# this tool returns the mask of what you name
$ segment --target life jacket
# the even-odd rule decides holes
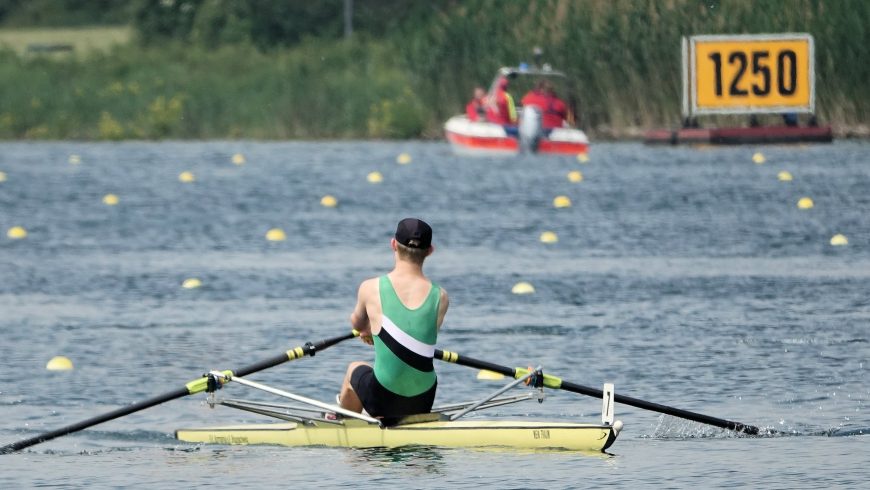
[[[486,119],[486,110],[482,101],[478,99],[473,99],[466,105],[466,114],[469,120],[473,121],[484,120]]]
[[[487,118],[492,122],[504,125],[515,125],[517,120],[517,114],[515,105],[512,96],[506,91],[502,89],[498,89],[494,95],[491,103],[487,105],[486,109],[487,113]]]
[[[532,106],[536,107],[541,111],[542,117],[542,127],[549,128],[561,127],[566,114],[566,109],[564,103],[556,97],[533,90],[525,95],[522,100],[522,106]]]

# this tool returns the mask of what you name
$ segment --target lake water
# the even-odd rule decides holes
[[[694,488],[730,486],[776,488],[858,487],[870,479],[870,378],[870,142],[839,142],[833,145],[711,148],[653,148],[635,144],[595,144],[585,165],[572,158],[469,159],[453,156],[444,142],[315,142],[11,143],[0,143],[0,278],[0,444],[10,443],[175,389],[210,369],[232,369],[278,354],[287,348],[346,333],[357,284],[390,268],[389,238],[399,218],[418,215],[434,225],[436,253],[427,261],[426,272],[450,292],[451,304],[438,347],[513,367],[541,364],[545,371],[587,386],[615,383],[617,393],[773,429],[787,435],[746,437],[618,404],[615,410],[626,427],[608,454],[416,448],[399,450],[202,446],[175,441],[175,428],[247,421],[253,416],[203,405],[204,395],[187,397],[0,458],[0,487],[228,487],[571,488],[591,486]],[[371,358],[371,349],[353,340],[315,356],[254,374],[250,378],[319,399],[332,400],[348,361]],[[477,415],[597,422],[601,401],[564,392],[549,392],[546,402],[506,406]],[[438,404],[473,399],[500,386],[476,379],[473,369],[438,363]],[[46,362],[57,354],[73,360],[74,371],[47,371]],[[536,294],[516,296],[510,290],[519,280],[534,284]],[[271,243],[263,237],[270,228],[283,228],[288,239]],[[232,384],[228,396],[269,399]],[[26,227],[27,239],[6,239],[6,229]],[[336,208],[322,207],[319,199],[328,194],[339,200]],[[571,208],[555,209],[553,198],[569,196]],[[559,243],[540,243],[543,231],[555,231]],[[181,288],[186,278],[201,279],[200,289]],[[847,247],[829,244],[837,233],[847,236]],[[372,170],[384,175],[380,185],[366,182]],[[796,207],[802,196],[815,201],[812,210]],[[580,170],[584,181],[572,184],[565,175]],[[119,196],[115,207],[101,202],[109,192]],[[195,183],[179,182],[182,171],[193,172]],[[405,151],[414,159],[405,166],[395,161]],[[767,156],[764,165],[752,163],[756,150]],[[793,174],[791,183],[776,178],[783,169]],[[244,166],[230,162],[236,152],[246,157]]]

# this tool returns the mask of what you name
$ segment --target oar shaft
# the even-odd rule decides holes
[[[47,433],[0,447],[0,454],[5,454],[13,452],[103,423],[124,416],[179,398],[204,391],[206,386],[205,378],[199,378],[176,390],[142,401],[112,411]],[[353,331],[348,334],[297,347],[286,352],[245,367],[233,372],[237,376],[245,376],[272,367],[285,362],[307,356],[314,356],[318,351],[323,350],[342,341],[354,338],[359,332]]]
[[[314,343],[309,343],[268,359],[256,363],[233,371],[234,375],[239,376],[246,376],[253,373],[267,369],[291,360],[306,356],[313,356],[318,352],[338,343],[355,337],[359,334],[355,330],[348,334],[324,340]]]
[[[750,435],[757,435],[761,431],[758,427],[724,419],[714,417],[690,411],[618,394],[614,395],[614,402],[619,403],[647,410],[653,411],[696,422],[744,433]],[[604,395],[601,390],[563,381],[560,389],[599,398]]]
[[[714,417],[622,395],[616,394],[614,398],[615,402],[665,414],[701,423],[756,436],[760,431],[759,427]],[[527,370],[508,367],[464,356],[453,352],[436,349],[435,357],[440,360],[470,367],[492,371],[516,378],[525,375]],[[545,375],[545,386],[598,398],[603,396],[602,390],[564,381],[551,375]]]
[[[112,411],[93,418],[89,419],[24,440],[9,444],[0,448],[0,454],[5,454],[13,452],[75,432],[127,415],[140,411],[165,402],[186,396],[190,393],[187,388],[183,387],[174,391],[146,400],[141,401]]]

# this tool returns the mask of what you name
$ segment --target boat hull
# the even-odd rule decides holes
[[[176,439],[187,442],[232,445],[264,444],[290,446],[321,446],[362,448],[385,447],[391,448],[413,445],[448,447],[502,447],[518,449],[559,449],[592,452],[602,452],[615,441],[617,432],[609,425],[520,421],[439,421],[416,423],[385,428],[359,420],[348,419],[337,425],[324,423],[304,424],[292,423],[248,424],[231,426],[182,429],[176,430]]]
[[[455,153],[463,155],[484,156],[513,156],[521,153],[521,147],[518,136],[508,134],[503,126],[489,122],[479,121],[471,121],[465,116],[456,116],[449,119],[445,125],[445,135]],[[582,130],[571,128],[554,128],[548,136],[541,139],[536,150],[535,154],[568,155],[574,156],[587,153],[589,145],[588,139]]]

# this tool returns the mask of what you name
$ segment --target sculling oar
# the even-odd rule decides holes
[[[0,454],[7,454],[62,436],[72,433],[127,415],[182,397],[206,391],[209,387],[210,377],[204,376],[188,383],[182,387],[164,394],[123,407],[93,418],[52,431],[38,436],[23,440],[0,447]],[[308,356],[313,356],[318,352],[338,343],[358,336],[359,332],[354,330],[348,334],[297,347],[280,354],[234,371],[223,371],[228,376],[243,376],[267,369],[286,362]]]
[[[639,408],[657,412],[709,425],[744,433],[750,435],[758,435],[760,431],[758,427],[738,422],[731,421],[668,406],[650,402],[631,397],[615,394],[614,401]],[[519,378],[529,373],[529,369],[521,368],[511,368],[500,365],[463,356],[458,353],[436,349],[434,357],[443,361],[493,372],[514,378]],[[548,388],[559,389],[598,398],[602,398],[603,394],[601,390],[565,381],[555,376],[544,374],[543,385]]]

